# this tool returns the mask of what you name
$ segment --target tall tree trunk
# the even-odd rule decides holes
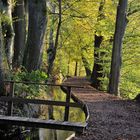
[[[61,0],[58,0],[59,6],[59,17],[58,21],[59,19],[58,24],[56,34],[54,46],[51,50],[50,48],[49,54],[50,52],[50,56],[48,66],[48,77],[51,73],[53,68],[53,64],[56,56],[56,50],[57,52],[59,38],[61,25],[61,20],[62,16],[61,18],[62,11],[61,7],[62,9],[61,5],[62,7],[61,2]]]
[[[14,26],[15,35],[14,44],[14,48],[13,63],[13,68],[18,68],[20,67],[22,63],[23,57],[25,46],[26,29],[25,18],[25,9],[24,0],[17,0],[16,3],[16,5],[14,9],[13,18],[15,19]]]
[[[112,58],[110,74],[109,85],[109,93],[117,95],[119,95],[119,83],[120,77],[121,61],[122,56],[121,54],[122,46],[122,42],[126,27],[127,22],[126,15],[128,1],[126,0],[119,0],[118,8],[117,8],[116,25],[114,37],[113,47],[112,54]]]
[[[3,60],[3,37],[2,33],[1,20],[1,16],[0,19],[0,96],[4,94],[4,73]]]
[[[86,57],[82,54],[82,61],[85,69],[86,75],[87,77],[91,76],[91,72],[88,61],[87,61]]]
[[[9,19],[9,21],[5,22],[3,22],[3,27],[2,25],[5,34],[4,41],[5,50],[7,58],[8,65],[11,70],[12,66],[12,62],[13,48],[14,36],[14,32],[12,22],[13,24],[12,19],[12,4],[11,0],[5,0],[5,2],[3,2],[3,6],[6,10],[5,11],[5,17],[6,15]]]
[[[24,62],[25,62],[24,65],[26,69],[30,72],[33,70],[36,70],[40,68],[42,58],[43,48],[43,42],[46,28],[47,18],[47,13],[46,0],[30,0],[28,1],[29,9],[29,18],[28,33],[27,44],[26,53],[25,51],[26,55]]]
[[[77,76],[78,70],[78,62],[76,60],[75,65],[75,69],[74,76]]]
[[[50,75],[52,70],[52,66],[53,64],[52,63],[54,62],[52,62],[54,55],[53,53],[55,52],[54,43],[54,28],[55,20],[54,16],[52,16],[51,27],[50,28],[49,43],[49,48],[47,50],[47,57],[48,55],[47,61],[48,65],[47,74]],[[51,9],[52,13],[55,13],[56,6],[52,3],[49,5],[51,5]]]
[[[25,13],[28,13],[28,0],[23,0],[24,2],[25,9]]]
[[[101,64],[101,52],[99,52],[99,50],[101,46],[101,44],[103,40],[103,36],[101,35],[97,35],[96,32],[98,31],[95,31],[94,42],[94,64],[91,76],[91,80],[92,84],[95,88],[99,89],[101,84],[101,80],[100,79],[102,76],[103,75],[101,71],[103,70],[103,68]],[[97,19],[97,23],[103,19],[104,19],[103,9],[105,4],[105,0],[101,0],[99,8],[98,18]]]
[[[86,46],[82,48],[81,53],[82,61],[85,69],[86,75],[87,77],[91,77],[91,72],[90,65],[87,59],[84,55],[84,51],[88,51],[86,50],[87,46]]]
[[[101,54],[100,56],[101,51],[100,53],[98,52],[100,47],[103,40],[103,36],[99,36],[95,35],[95,39],[94,48],[95,46],[94,53],[94,65],[93,70],[91,76],[92,85],[96,88],[98,89],[99,88],[101,84],[101,80],[99,78],[103,77],[102,76],[101,70],[102,71],[103,70],[102,66],[100,62],[101,62]]]
[[[70,56],[69,54],[68,58],[67,71],[67,77],[70,73]]]
[[[54,16],[52,16],[51,23],[50,31],[49,38],[49,48],[47,50],[47,58],[48,56],[47,60],[48,66],[47,73],[49,77],[50,72],[49,71],[49,67],[51,64],[52,50],[53,52],[54,46],[54,25],[55,21]],[[48,115],[49,119],[55,119],[54,116],[54,107],[51,105],[49,105],[48,108]],[[52,13],[55,13],[56,6],[52,3],[50,1],[50,8]],[[53,100],[54,94],[53,90],[51,87],[49,91],[50,92],[49,95],[50,100]]]

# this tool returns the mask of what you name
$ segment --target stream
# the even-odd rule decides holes
[[[61,130],[45,129],[41,128],[36,132],[37,136],[34,136],[39,138],[39,140],[66,140],[69,136],[73,134],[75,132]],[[59,87],[54,87],[50,89],[49,90],[47,97],[48,98],[51,100],[60,101],[65,101],[66,95]],[[74,122],[84,122],[85,120],[85,115],[83,111],[79,108],[70,108],[70,110],[69,121]],[[64,109],[66,108],[62,107],[58,107],[54,106],[52,110],[53,110],[53,116],[55,120],[59,120],[63,121],[64,115]],[[42,110],[42,115],[40,117],[44,118],[48,118],[48,114],[48,113],[45,108],[46,106],[41,106],[44,107]],[[29,136],[27,140],[31,140],[33,139]],[[47,115],[45,115],[46,113]]]
[[[29,132],[28,130],[25,137],[24,135],[24,139],[27,140],[65,140],[73,134],[75,133],[71,131],[57,130],[50,129],[38,128],[40,129],[35,128],[31,128]],[[52,119],[63,121],[64,117],[64,107],[54,106],[53,107],[51,106],[41,105],[40,108],[39,114],[39,118],[43,119],[54,118]],[[48,87],[46,92],[45,96],[41,97],[44,99],[58,101],[65,101],[66,95],[59,87]],[[70,122],[85,122],[85,115],[83,111],[79,108],[72,108],[71,106],[70,110],[69,119]],[[31,116],[30,114],[32,109],[28,109],[29,112],[27,113],[29,118]],[[33,105],[34,107],[38,105]],[[71,101],[72,103],[72,100]]]

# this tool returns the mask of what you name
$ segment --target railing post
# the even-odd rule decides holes
[[[13,112],[13,103],[14,102],[10,101],[8,103],[8,109],[7,114],[8,116],[12,116]],[[10,88],[9,97],[14,97],[14,87],[15,83],[13,82],[10,83]]]
[[[69,106],[71,95],[71,87],[67,87],[68,91],[66,95],[66,103],[65,110],[64,121],[68,121],[69,117]]]

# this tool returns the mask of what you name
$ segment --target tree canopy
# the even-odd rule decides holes
[[[50,78],[61,81],[68,76],[86,76],[92,80],[93,86],[101,90],[107,91],[109,86],[110,71],[112,58],[112,49],[114,40],[114,36],[116,27],[116,23],[119,19],[116,18],[117,14],[117,7],[119,3],[119,0],[69,0],[28,0],[8,0],[0,2],[0,43],[0,84],[4,80],[2,75],[6,75],[6,69],[13,73],[18,73],[20,69],[25,69],[29,72],[39,70],[45,72],[48,76]],[[119,84],[120,96],[127,98],[134,98],[140,91],[140,64],[139,59],[140,51],[139,47],[140,43],[140,28],[139,24],[140,12],[140,0],[129,0],[126,12],[127,25],[126,25],[124,37],[122,41],[122,59]],[[94,76],[96,70],[96,78]],[[95,68],[96,65],[99,68]]]

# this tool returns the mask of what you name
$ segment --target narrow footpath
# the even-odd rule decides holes
[[[72,93],[81,100],[85,102],[89,108],[90,116],[88,123],[88,127],[83,134],[74,137],[73,140],[140,140],[140,104],[133,101],[128,100],[124,100],[115,96],[109,95],[111,94],[101,92],[97,90],[90,86],[90,82],[85,78],[71,77],[73,78],[69,78],[64,82],[67,84],[75,85],[80,86],[84,86],[87,88],[83,88],[77,89],[79,88],[74,88],[72,89]]]

